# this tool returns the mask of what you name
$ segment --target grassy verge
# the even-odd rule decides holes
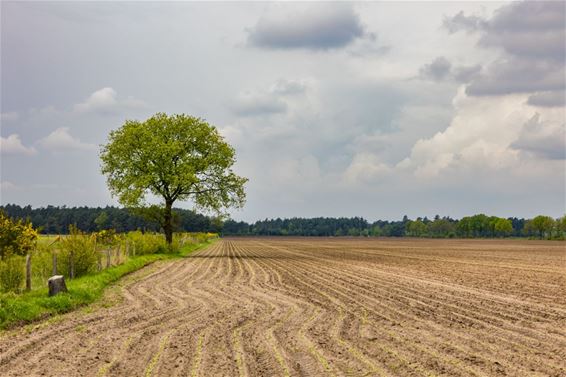
[[[155,254],[149,254],[131,258],[126,262],[120,265],[106,269],[98,273],[88,275],[75,279],[66,281],[69,292],[52,297],[48,297],[46,287],[21,294],[14,294],[10,293],[0,294],[0,330],[28,323],[57,314],[68,312],[79,307],[92,303],[101,298],[105,288],[126,275],[142,268],[156,261],[185,257],[191,253],[208,245],[213,241],[208,241],[204,243],[191,244],[184,247],[177,253]]]

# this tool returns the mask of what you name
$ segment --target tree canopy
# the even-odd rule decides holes
[[[245,199],[244,185],[248,179],[236,175],[231,168],[235,162],[235,151],[218,132],[216,128],[200,118],[182,114],[169,116],[163,113],[158,113],[145,121],[127,120],[122,127],[110,133],[108,143],[101,149],[102,172],[106,177],[111,193],[116,196],[121,204],[128,207],[146,207],[148,196],[152,195],[162,199],[162,226],[168,242],[172,241],[172,204],[177,201],[191,200],[197,208],[217,212],[225,208],[243,206]]]

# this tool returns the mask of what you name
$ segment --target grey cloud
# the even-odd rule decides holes
[[[303,93],[307,90],[307,84],[306,80],[292,80],[280,79],[271,86],[270,91],[272,93],[280,95],[291,95]]]
[[[421,67],[420,72],[421,77],[427,78],[435,80],[441,80],[447,77],[450,73],[452,66],[450,62],[444,57],[437,57],[433,62],[429,64],[425,64],[425,65]]]
[[[529,152],[541,157],[553,160],[562,160],[566,159],[566,123],[558,124],[542,122],[538,113],[524,125],[519,137],[515,142],[511,144],[512,148]]]
[[[445,17],[443,21],[443,25],[451,34],[460,31],[485,31],[495,33],[520,33],[526,30],[533,32],[541,32],[554,31],[564,29],[566,8],[563,2],[555,1],[519,1],[503,6],[497,10],[494,15],[490,20],[474,15],[465,15],[463,10],[451,17]]]
[[[365,31],[358,16],[354,11],[351,6],[342,4],[316,4],[303,11],[281,15],[260,18],[256,25],[248,33],[248,44],[261,48],[288,49],[302,48],[317,50],[324,50],[345,47],[356,39],[365,36]]]
[[[538,61],[530,60],[523,60],[516,58],[512,58],[493,63],[484,74],[474,79],[466,89],[466,94],[475,96],[496,95],[501,95],[517,93],[528,93],[532,92],[561,90],[565,89],[564,66],[551,62],[542,60]]]
[[[379,45],[374,42],[369,42],[365,42],[360,44],[348,50],[349,54],[355,57],[380,56],[385,55],[391,51],[392,47],[388,46]]]
[[[231,104],[232,111],[237,115],[247,117],[286,113],[288,109],[288,104],[283,99],[302,94],[306,92],[308,85],[308,80],[304,79],[279,79],[266,89],[241,92]]]
[[[363,38],[359,38],[352,44],[348,47],[347,51],[351,56],[364,58],[367,57],[374,57],[381,56],[385,55],[391,51],[392,47],[388,45],[383,45],[378,41],[378,37],[376,33],[366,32]]]
[[[511,55],[538,60],[543,59],[549,59],[564,62],[566,50],[566,9],[563,2],[547,2],[522,1],[501,7],[490,20],[483,20],[474,16],[467,17],[461,12],[449,20],[448,24],[456,24],[461,25],[460,30],[465,29],[469,31],[480,31],[482,35],[479,42],[480,46],[501,48]],[[453,32],[459,29],[448,27],[449,31]]]
[[[445,17],[443,21],[443,25],[450,33],[454,33],[462,30],[467,31],[474,31],[480,29],[485,26],[486,22],[483,18],[476,16],[466,16],[463,11],[461,11],[455,15],[451,17]]]
[[[232,108],[235,113],[240,116],[254,116],[267,115],[281,113],[285,113],[287,110],[287,104],[276,96],[265,94],[246,93],[239,96],[232,105]]]
[[[481,65],[463,66],[457,66],[453,67],[452,63],[443,56],[435,58],[431,63],[423,65],[420,69],[419,74],[421,78],[437,81],[445,80],[447,79],[454,80],[458,82],[468,82],[479,74],[482,68]]]
[[[527,102],[529,105],[543,107],[557,107],[566,106],[566,95],[565,91],[561,90],[551,91],[535,93],[529,97]]]
[[[482,69],[481,65],[474,65],[470,66],[459,66],[454,68],[453,72],[453,76],[456,81],[463,82],[469,82],[473,78],[479,75]]]
[[[492,47],[503,49],[507,56],[489,65],[483,74],[472,77],[472,81],[466,90],[467,94],[476,96],[560,90],[566,88],[564,70],[566,47],[566,9],[563,2],[542,2],[522,1],[504,5],[496,11],[491,19],[484,19],[473,16],[466,16],[461,12],[450,18],[445,19],[444,24],[451,33],[460,30],[477,31],[480,35],[479,46]]]
[[[500,47],[510,54],[527,58],[536,59],[546,58],[564,62],[564,55],[566,51],[566,31],[562,29],[538,31],[534,31],[527,29],[523,30],[499,31],[490,29],[480,41],[480,44],[488,47]]]
[[[494,17],[489,23],[489,28],[498,31],[519,31],[527,29],[533,31],[541,31],[554,30],[564,28],[564,16],[566,12],[566,7],[564,3],[559,1],[522,1],[498,9]]]

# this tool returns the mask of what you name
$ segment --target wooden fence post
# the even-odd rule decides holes
[[[98,271],[100,272],[102,269],[102,254],[101,252],[97,252],[97,260],[98,264],[97,262]]]
[[[111,266],[111,253],[110,249],[107,249],[106,252],[106,268],[112,267]]]
[[[31,255],[29,252],[26,256],[26,291],[30,291],[31,289]]]

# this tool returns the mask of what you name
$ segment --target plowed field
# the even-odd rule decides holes
[[[278,238],[224,239],[186,259],[154,265],[127,278],[114,296],[123,298],[112,306],[71,313],[53,323],[44,323],[29,331],[21,329],[7,332],[0,336],[0,376],[13,376],[337,376],[566,376],[566,244],[557,242],[465,240],[406,240]]]

